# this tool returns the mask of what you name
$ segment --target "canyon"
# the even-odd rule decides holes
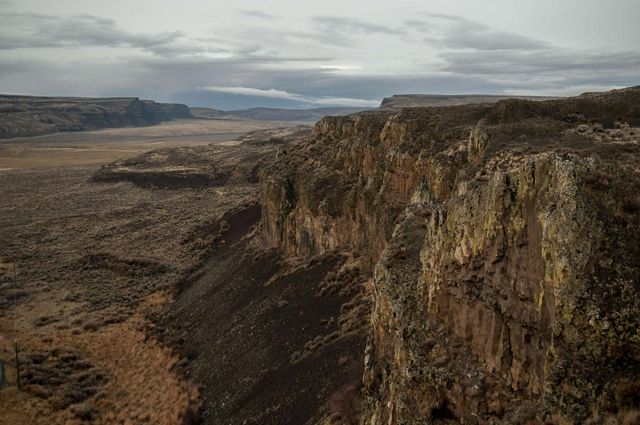
[[[3,196],[0,248],[0,332],[22,340],[24,392],[2,389],[0,419],[20,423],[176,423],[297,425],[504,424],[634,424],[640,413],[640,86],[567,98],[420,98],[437,105],[415,106],[415,95],[393,97],[384,107],[343,116],[325,116],[314,125],[267,128],[243,120],[243,136],[227,127],[212,141],[212,126],[191,135],[193,122],[179,120],[144,129],[151,143],[167,131],[159,150],[61,167],[0,170]],[[86,133],[88,137],[129,134],[138,140],[140,128]],[[20,288],[14,287],[9,264],[18,263]],[[0,345],[0,360],[11,354]],[[9,326],[15,316],[25,319]]]

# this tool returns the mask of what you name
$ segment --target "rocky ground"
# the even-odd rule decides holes
[[[179,352],[190,361],[184,365],[188,376],[202,385],[203,419],[210,424],[309,424],[322,422],[342,424],[357,423],[366,326],[369,312],[368,295],[357,262],[345,255],[332,253],[302,262],[290,262],[277,250],[265,250],[252,239],[260,216],[260,206],[254,205],[231,213],[221,219],[219,236],[214,239],[214,251],[202,268],[186,281],[174,303],[165,314],[158,317],[161,341],[176,342]]]

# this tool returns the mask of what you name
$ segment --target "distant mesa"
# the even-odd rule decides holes
[[[105,128],[135,126],[147,126],[178,118],[191,118],[191,113],[187,105],[166,103],[159,103],[149,100],[142,100],[136,97],[110,98],[47,97],[0,95],[0,138],[26,137],[58,132],[92,130]]]
[[[517,99],[539,101],[559,99],[561,97],[529,96],[509,96],[487,95],[446,95],[424,94],[403,94],[384,98],[381,104],[381,108],[421,107],[456,106],[470,104],[490,104],[509,99]]]
[[[195,118],[212,119],[216,119],[223,118],[230,115],[224,111],[212,108],[202,107],[191,107],[190,110],[191,115]]]
[[[410,107],[433,107],[454,106],[470,104],[491,104],[508,99],[537,100],[550,100],[559,99],[559,97],[527,96],[466,95],[405,94],[384,98],[379,108],[351,107],[329,107],[305,109],[256,108],[225,111],[209,108],[191,108],[192,115],[197,118],[216,119],[242,119],[266,121],[291,121],[305,123],[314,123],[326,116],[344,116],[368,110]]]
[[[161,122],[181,118],[209,119],[220,120],[248,120],[314,123],[326,116],[342,116],[377,108],[349,107],[328,107],[304,109],[258,108],[225,111],[204,107],[189,107],[183,104],[159,103],[134,97],[94,98],[74,97],[44,97],[13,95],[0,95],[0,139],[4,138],[27,137],[59,132],[93,130],[106,128],[155,125]],[[520,96],[463,95],[403,94],[384,98],[379,108],[386,109],[408,107],[434,107],[470,104],[494,103],[511,98],[530,100],[545,100],[558,99],[551,97]]]

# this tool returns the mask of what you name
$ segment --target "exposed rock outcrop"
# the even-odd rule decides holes
[[[141,100],[137,98],[83,98],[61,97],[43,97],[0,95],[0,138],[21,137],[32,136],[63,131],[76,131],[115,127],[154,125],[167,120],[191,117],[191,113],[187,105],[158,103],[148,100]]]
[[[509,99],[490,105],[384,110],[343,117],[327,117],[317,124],[312,135],[281,148],[261,174],[263,218],[262,241],[269,246],[280,246],[290,255],[309,256],[335,250],[352,252],[373,275],[371,331],[365,358],[365,411],[361,419],[365,424],[494,423],[522,423],[558,414],[581,422],[594,412],[611,412],[632,407],[618,395],[640,374],[640,155],[640,87],[543,102]]]

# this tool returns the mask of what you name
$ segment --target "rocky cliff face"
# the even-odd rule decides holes
[[[75,98],[18,96],[0,95],[0,138],[23,137],[62,131],[76,131],[115,127],[150,125],[177,118],[184,118],[192,116],[187,106],[179,104],[166,104],[135,98]]]
[[[640,391],[640,259],[640,87],[612,92],[544,102],[508,100],[489,105],[405,109],[362,113],[354,116],[325,118],[317,124],[312,135],[283,148],[262,170],[263,242],[299,257],[335,251],[350,251],[372,275],[372,311],[369,341],[364,358],[365,408],[360,421],[367,424],[492,423],[523,423],[529,420],[543,420],[555,413],[579,422],[599,411],[614,414],[637,405]]]

